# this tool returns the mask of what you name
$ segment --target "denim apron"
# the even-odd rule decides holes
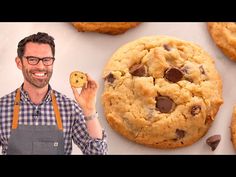
[[[57,126],[53,125],[48,126],[46,125],[18,125],[18,117],[20,109],[20,89],[17,89],[14,105],[13,116],[12,127],[8,143],[7,155],[34,155],[32,154],[38,155],[61,155],[65,154],[64,147],[63,128],[59,110],[54,93],[51,90],[52,103],[56,119]]]

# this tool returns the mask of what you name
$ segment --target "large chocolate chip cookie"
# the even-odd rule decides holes
[[[150,146],[160,148],[173,148],[190,145],[200,139],[206,133],[214,119],[222,102],[222,82],[218,73],[215,67],[213,59],[201,48],[197,45],[189,42],[166,36],[152,36],[142,38],[129,43],[123,46],[115,52],[106,65],[103,73],[104,81],[104,91],[102,97],[105,115],[107,120],[111,127],[124,136],[133,141]]]

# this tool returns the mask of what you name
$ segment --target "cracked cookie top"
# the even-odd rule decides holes
[[[214,60],[202,49],[197,45],[189,42],[166,36],[152,36],[141,38],[125,45],[118,49],[109,60],[103,71],[104,85],[104,91],[102,97],[105,115],[106,118],[111,127],[124,136],[138,143],[158,148],[173,148],[190,145],[202,137],[207,131],[215,117],[220,106],[223,102],[222,97],[222,83],[219,75],[215,67]]]

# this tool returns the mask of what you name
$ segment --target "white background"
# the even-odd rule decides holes
[[[222,54],[220,50],[216,47],[208,33],[206,23],[162,23],[157,22],[153,23],[143,23],[137,27],[128,31],[123,34],[114,36],[96,33],[83,33],[79,32],[69,23],[0,23],[0,79],[1,83],[0,92],[0,97],[11,92],[21,85],[23,78],[21,71],[16,66],[15,61],[17,46],[18,42],[25,37],[34,33],[41,32],[46,32],[55,38],[56,50],[56,59],[54,65],[54,72],[50,84],[55,89],[73,99],[73,95],[69,82],[69,76],[72,71],[79,70],[90,74],[100,85],[97,97],[97,110],[99,114],[101,123],[108,135],[108,142],[109,154],[234,154],[233,147],[230,138],[230,125],[233,106],[236,102],[236,94],[234,94],[236,86],[236,63],[231,61]],[[151,148],[131,142],[111,129],[104,116],[101,101],[101,96],[103,89],[102,70],[111,56],[119,47],[128,42],[148,35],[167,35],[190,41],[196,43],[206,50],[215,60],[217,68],[223,81],[223,93],[224,103],[221,107],[212,126],[204,137],[192,145],[187,147],[169,150],[163,150]],[[220,143],[215,151],[211,151],[209,146],[207,146],[205,142],[208,137],[215,134],[220,134],[222,138]],[[74,145],[72,154],[81,154],[81,151]]]

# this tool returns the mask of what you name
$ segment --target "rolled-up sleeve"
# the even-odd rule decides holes
[[[72,138],[74,142],[81,150],[83,154],[90,155],[106,155],[108,150],[107,139],[107,135],[104,129],[102,133],[103,134],[102,139],[96,138],[92,138],[88,133],[86,124],[82,110],[78,107],[76,105],[74,114],[75,113],[74,117],[75,119],[72,129]]]

